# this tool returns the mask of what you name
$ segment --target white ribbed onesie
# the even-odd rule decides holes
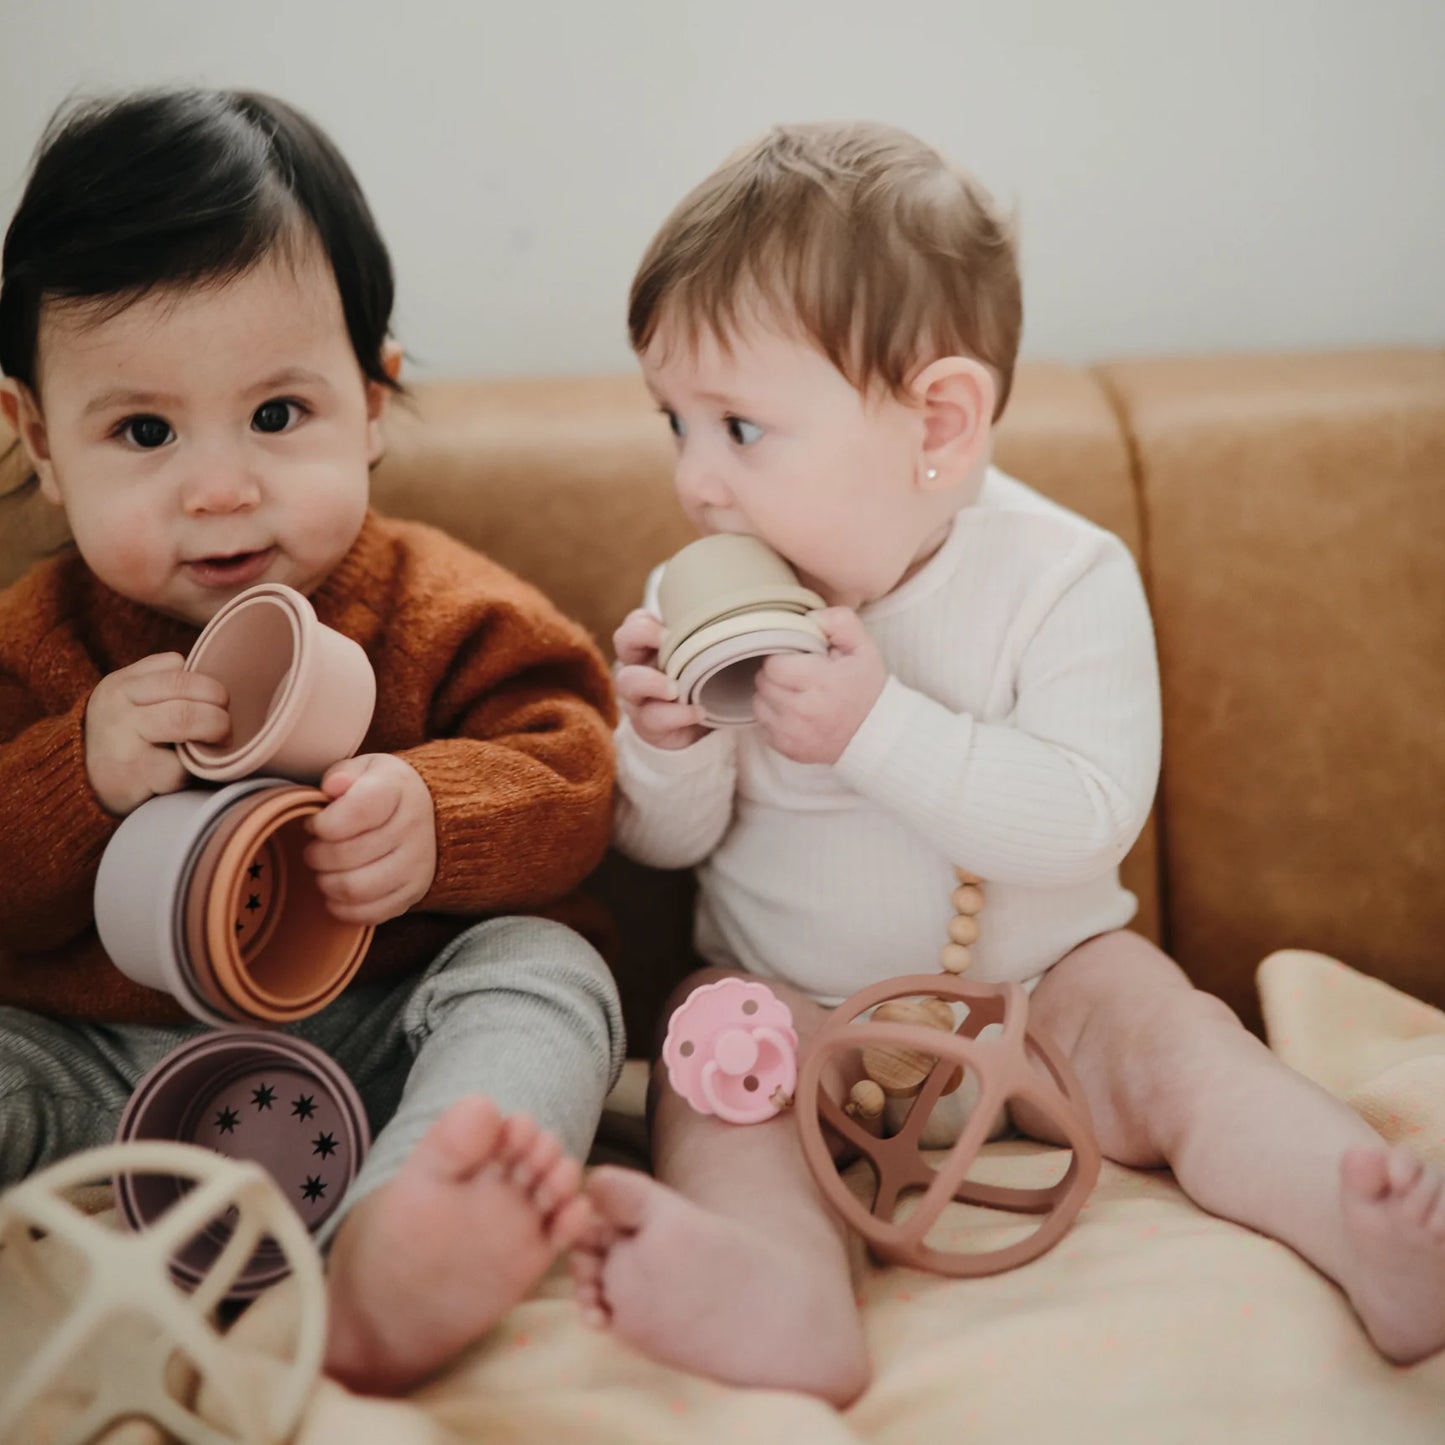
[[[625,720],[618,731],[619,789],[614,838],[626,856],[660,868],[699,867],[698,949],[709,962],[791,982],[826,1004],[891,975],[935,971],[950,917],[955,864],[987,880],[986,899],[970,979],[1031,981],[1087,937],[1129,922],[1136,898],[1121,886],[1116,868],[1144,824],[1156,786],[1160,751],[1160,701],[1152,624],[1135,564],[1121,540],[992,468],[976,502],[960,511],[941,550],[895,591],[860,611],[891,675],[883,693],[835,765],[798,764],[770,749],[756,728],[718,730],[685,749],[667,751],[643,743]]]

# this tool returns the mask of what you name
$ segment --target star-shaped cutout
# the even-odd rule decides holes
[[[262,870],[262,865],[257,862],[253,862],[248,869],[248,875],[250,879],[255,880],[260,877]]]
[[[255,911],[260,909],[262,905],[258,894],[249,894],[248,901],[245,906],[248,911]]]
[[[239,1121],[239,1115],[234,1109],[227,1107],[218,1112],[215,1121],[216,1126],[224,1133],[230,1133],[234,1131]]]
[[[326,1186],[319,1176],[308,1176],[305,1184],[302,1188],[303,1197],[309,1202],[313,1202],[323,1197]]]
[[[294,1116],[304,1120],[309,1118],[314,1114],[316,1107],[313,1096],[300,1096],[293,1102],[292,1111]]]
[[[252,1098],[258,1110],[266,1110],[271,1108],[275,1098],[275,1091],[271,1086],[263,1084],[253,1091]]]
[[[320,1155],[324,1158],[329,1156],[338,1149],[332,1133],[324,1133],[319,1135],[313,1143],[313,1152]]]

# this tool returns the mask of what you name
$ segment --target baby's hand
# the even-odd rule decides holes
[[[671,750],[690,746],[709,730],[701,725],[702,709],[679,701],[678,686],[656,667],[662,629],[657,617],[641,608],[630,613],[613,635],[614,649],[619,663],[613,682],[623,709],[639,737],[653,746]]]
[[[830,646],[827,655],[788,653],[771,655],[760,670],[754,694],[754,716],[771,748],[796,762],[833,764],[837,761],[881,694],[888,675],[884,659],[854,610],[837,607],[811,614],[814,621],[821,626]]]
[[[184,670],[184,657],[174,652],[150,655],[101,679],[88,698],[84,723],[85,765],[90,784],[103,809],[123,817],[152,797],[180,790],[189,780],[173,745],[184,742],[222,743],[230,734],[227,691],[217,679]]]
[[[369,754],[344,760],[327,771],[319,786],[333,801],[309,821],[313,839],[303,856],[315,873],[332,915],[342,922],[375,926],[401,914],[424,897],[431,888],[437,861],[434,803],[426,783],[411,765],[391,754]]]

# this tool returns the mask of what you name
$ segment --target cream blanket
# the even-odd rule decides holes
[[[605,1442],[786,1442],[790,1445],[914,1445],[928,1441],[1172,1445],[1208,1442],[1339,1445],[1445,1442],[1445,1356],[1402,1370],[1376,1355],[1337,1289],[1279,1244],[1206,1215],[1186,1200],[1168,1174],[1134,1172],[1106,1164],[1092,1201],[1059,1247],[1025,1268],[989,1279],[952,1281],[858,1259],[858,1287],[877,1371],[873,1387],[844,1415],[802,1396],[725,1387],[649,1363],[616,1340],[580,1324],[560,1271],[441,1379],[399,1403],[356,1398],[326,1379],[318,1384],[296,1440],[308,1445],[377,1440],[396,1445]],[[1259,980],[1271,1045],[1287,1062],[1347,1100],[1383,1134],[1445,1164],[1445,1015],[1317,953],[1285,952],[1265,960]],[[1053,1178],[1058,1169],[1042,1146],[1010,1141],[988,1146],[997,1177],[1021,1184]],[[236,1328],[262,1348],[285,1312],[285,1289],[271,1292]],[[957,1207],[949,1227],[959,1235],[987,1226]]]

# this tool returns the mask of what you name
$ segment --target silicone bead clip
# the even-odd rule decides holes
[[[696,988],[672,1014],[661,1055],[673,1088],[697,1111],[736,1124],[763,1122],[791,1104],[797,1076],[797,1036],[788,1007],[763,984],[738,978],[729,978]]]

